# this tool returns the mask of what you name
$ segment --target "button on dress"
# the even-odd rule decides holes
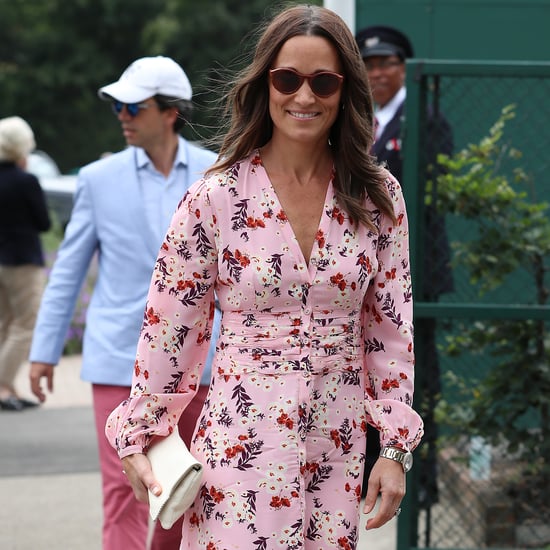
[[[105,432],[121,457],[145,450],[155,436],[171,432],[196,391],[208,349],[215,295],[223,314],[209,393],[196,427],[191,451],[204,465],[203,485],[193,505],[185,514],[181,549],[234,550],[325,550],[329,548],[356,549],[358,541],[359,511],[367,422],[379,428],[383,443],[413,450],[422,436],[422,421],[412,408],[413,386],[412,301],[405,206],[399,184],[388,172],[386,182],[398,220],[396,226],[367,199],[377,231],[352,223],[336,199],[332,181],[328,187],[322,216],[308,265],[256,151],[251,156],[227,170],[196,182],[178,207],[159,254],[151,284],[136,359],[131,396],[112,413]]]

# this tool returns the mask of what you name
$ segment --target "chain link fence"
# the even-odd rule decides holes
[[[401,515],[398,530],[398,548],[468,549],[487,548],[550,548],[550,305],[550,211],[543,206],[550,201],[550,101],[550,63],[480,63],[413,60],[407,66],[407,111],[404,127],[404,187],[411,225],[411,258],[415,288],[415,341],[417,360],[416,404],[426,423],[426,438],[416,453],[415,477],[411,480],[406,513]],[[436,156],[447,141],[452,140],[451,163]]]

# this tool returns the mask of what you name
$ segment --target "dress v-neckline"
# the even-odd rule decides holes
[[[264,166],[260,163],[261,170],[262,170],[268,185],[264,189],[264,193],[272,202],[278,206],[279,212],[284,213],[284,222],[282,225],[282,230],[297,260],[305,266],[309,276],[310,280],[312,280],[317,270],[317,260],[319,253],[319,244],[321,239],[326,240],[328,231],[327,222],[328,218],[326,212],[330,207],[329,203],[333,203],[333,175],[329,180],[315,238],[312,244],[310,252],[309,263],[306,259],[290,221],[286,214],[278,195],[268,174]]]

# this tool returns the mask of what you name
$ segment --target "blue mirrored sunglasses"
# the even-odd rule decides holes
[[[117,115],[121,113],[125,106],[128,113],[131,117],[137,116],[140,110],[149,108],[149,104],[143,102],[141,103],[129,103],[131,104],[121,102],[116,100],[114,100],[111,105],[112,105],[113,112]]]

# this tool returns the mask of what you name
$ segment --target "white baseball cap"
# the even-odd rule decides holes
[[[115,99],[124,103],[135,103],[143,101],[157,94],[177,99],[192,100],[192,89],[188,77],[180,66],[170,58],[162,56],[140,58],[135,61],[124,71],[119,80],[99,89],[98,94],[100,98],[106,100]]]

